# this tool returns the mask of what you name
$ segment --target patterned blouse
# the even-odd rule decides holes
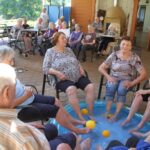
[[[138,55],[134,53],[132,53],[131,57],[127,60],[123,60],[118,57],[118,52],[114,52],[103,62],[107,65],[108,65],[111,70],[110,74],[115,77],[121,80],[134,80],[132,79],[136,78],[137,72],[140,72],[143,67],[143,66],[140,59]]]
[[[64,52],[59,52],[52,47],[53,48],[48,49],[45,56],[43,64],[43,70],[45,74],[48,74],[49,69],[51,68],[61,72],[65,75],[67,79],[73,81],[73,82],[77,82],[81,75],[80,72],[80,67],[79,63],[74,54],[70,48],[66,48]]]

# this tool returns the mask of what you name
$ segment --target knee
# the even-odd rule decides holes
[[[45,126],[44,130],[46,138],[49,140],[51,140],[58,136],[58,131],[56,126],[52,124],[49,124],[45,125]]]
[[[71,86],[67,88],[66,92],[68,96],[71,96],[76,95],[77,91],[77,90],[75,86]]]
[[[68,144],[64,143],[62,143],[58,145],[56,149],[57,150],[71,150],[71,148]]]
[[[92,83],[91,83],[87,85],[85,89],[88,93],[89,92],[94,91],[95,87],[96,86]]]

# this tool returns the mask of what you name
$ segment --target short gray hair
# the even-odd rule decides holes
[[[16,73],[14,69],[14,68],[7,64],[1,63],[0,64],[0,94],[4,88],[4,87],[8,86],[13,85],[16,83]]]
[[[13,58],[15,53],[14,54],[14,50],[10,47],[3,45],[4,46],[0,46],[0,63],[1,63],[10,58]]]

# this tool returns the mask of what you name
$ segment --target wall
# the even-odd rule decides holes
[[[126,16],[126,18],[129,14],[129,18],[127,34],[129,35],[130,33],[132,20],[132,16],[133,12],[132,13],[133,8],[133,4],[134,4],[133,0],[118,0],[118,6],[122,7],[123,10]],[[97,0],[96,6],[96,10],[97,12],[99,8],[100,9],[106,10],[113,6],[114,6],[113,0]]]
[[[140,0],[139,6],[140,5],[146,5],[145,20],[144,21],[143,32],[148,32],[148,31],[150,27],[150,1],[147,5],[145,2],[145,0]]]

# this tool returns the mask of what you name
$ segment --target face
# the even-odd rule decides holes
[[[120,45],[120,49],[123,51],[127,52],[131,51],[132,46],[131,41],[128,41],[125,40],[121,41]]]
[[[65,47],[67,43],[67,39],[65,35],[64,34],[60,34],[60,36],[59,36],[57,44],[58,44],[63,47]]]

